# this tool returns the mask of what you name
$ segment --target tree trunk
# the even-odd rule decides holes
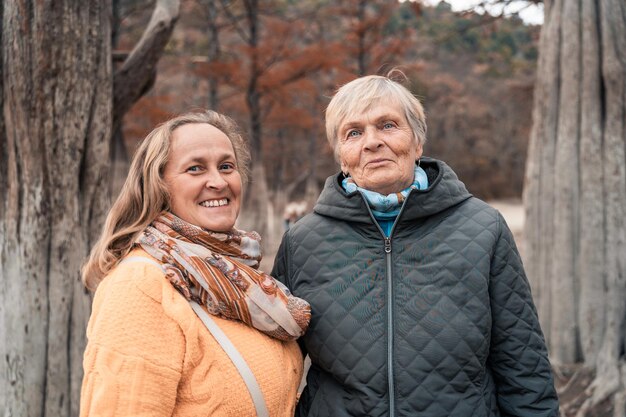
[[[202,2],[205,7],[207,15],[208,35],[208,39],[209,43],[208,48],[208,63],[217,62],[221,58],[220,33],[218,18],[218,8],[215,0],[206,0]],[[218,93],[219,82],[216,76],[211,76],[208,78],[209,88],[208,106],[211,110],[218,111],[219,102]]]
[[[4,125],[0,140],[6,144],[1,158],[8,179],[1,183],[1,195],[9,197],[2,204],[0,220],[0,328],[0,401],[5,416],[77,416],[82,375],[82,356],[85,345],[84,331],[88,317],[90,301],[81,283],[78,271],[99,228],[106,206],[107,175],[112,103],[110,1],[60,2],[15,1],[3,2],[2,18],[3,116]]]
[[[574,362],[580,359],[577,321],[569,318],[576,317],[577,303],[575,261],[575,251],[578,244],[577,233],[580,219],[578,215],[578,188],[580,168],[578,161],[578,150],[580,139],[580,76],[581,70],[580,37],[580,8],[578,2],[563,1],[561,27],[560,58],[561,66],[558,110],[557,129],[554,159],[552,165],[555,173],[553,189],[554,197],[553,217],[554,227],[554,247],[559,248],[552,253],[551,268],[551,277],[553,293],[558,295],[559,302],[552,302],[551,344],[552,354],[561,362]]]
[[[581,413],[624,387],[619,364],[623,357],[626,340],[626,189],[626,5],[623,0],[573,1],[556,0],[545,3],[545,21],[542,29],[531,138],[527,165],[524,197],[526,208],[526,263],[553,363],[582,362],[598,370],[594,396]]]
[[[7,197],[0,204],[0,356],[0,401],[5,416],[78,416],[86,326],[91,302],[80,280],[79,269],[100,231],[108,207],[109,155],[113,117],[114,88],[111,60],[111,0],[76,2],[38,2],[17,0],[3,3],[0,9],[2,56],[0,68],[0,100],[3,112],[0,122],[0,194]],[[120,108],[131,107],[125,100],[136,100],[138,90],[125,91],[124,86],[130,78],[144,89],[153,71],[140,68],[144,58],[146,67],[152,68],[154,56],[160,56],[164,42],[155,26],[162,27],[175,20],[179,1],[159,0],[147,32],[116,75],[117,121],[124,115]]]
[[[126,179],[130,166],[130,160],[124,139],[122,125],[120,125],[113,131],[110,147],[110,164],[109,187],[108,191],[110,196],[117,196],[119,193]]]
[[[120,68],[115,71],[114,81],[113,114],[113,127],[114,131],[121,123],[123,117],[133,105],[137,101],[148,91],[152,88],[156,77],[156,66],[169,40],[179,15],[180,0],[157,0],[149,23],[142,36]]]
[[[366,60],[367,58],[367,52],[365,43],[365,39],[367,35],[366,16],[365,17],[367,2],[367,0],[359,0],[357,6],[357,20],[358,24],[357,29],[357,68],[359,76],[366,76],[367,66]]]
[[[268,232],[268,218],[269,214],[268,205],[270,205],[266,174],[263,166],[262,127],[261,94],[258,83],[260,75],[258,51],[259,35],[258,29],[259,15],[258,0],[248,0],[244,2],[246,12],[249,36],[247,40],[250,51],[250,69],[246,96],[246,100],[249,116],[249,134],[252,163],[251,179],[245,197],[242,224],[248,229],[254,229],[264,237]]]
[[[115,196],[119,193],[128,173],[130,166],[130,160],[124,140],[123,129],[123,118],[133,105],[150,90],[156,81],[157,65],[173,30],[179,14],[180,0],[157,0],[155,4],[151,18],[139,41],[124,60],[120,67],[115,69],[113,84],[113,131],[110,158],[112,171],[109,186],[110,195]],[[118,30],[120,7],[119,2],[113,1],[113,17],[114,29]],[[116,47],[118,34],[114,32],[112,38],[113,47]]]
[[[309,143],[308,156],[309,161],[308,174],[306,182],[304,200],[307,205],[307,211],[312,211],[313,208],[319,196],[320,192],[319,186],[317,180],[317,163],[318,159],[317,150],[318,149],[317,140],[318,135],[315,129],[310,129],[305,132]]]

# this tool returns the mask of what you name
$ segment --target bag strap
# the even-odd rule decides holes
[[[240,374],[248,389],[255,407],[257,416],[260,417],[269,417],[270,415],[268,410],[260,387],[254,375],[245,360],[224,332],[203,308],[199,304],[194,301],[190,301],[191,307],[206,327],[228,356]],[[133,256],[123,259],[121,263],[139,262],[153,264],[165,272],[163,265],[152,259],[139,256]]]
[[[245,360],[227,336],[204,309],[194,301],[190,301],[191,306],[202,321],[229,357],[241,375],[249,391],[256,409],[257,417],[270,417],[262,392],[254,375]]]

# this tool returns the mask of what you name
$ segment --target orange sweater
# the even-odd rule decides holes
[[[171,286],[157,266],[141,262],[130,262],[118,266],[102,281],[95,294],[92,313],[87,330],[88,343],[83,362],[85,374],[82,386],[80,416],[255,416],[255,410],[249,393],[237,370],[226,354],[191,308],[188,302]],[[275,340],[241,323],[213,317],[242,355],[258,381],[271,416],[293,416],[297,390],[302,374],[302,355],[296,343]],[[134,250],[129,256],[149,256],[141,250]]]

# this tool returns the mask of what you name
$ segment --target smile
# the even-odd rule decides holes
[[[375,165],[388,162],[390,161],[387,159],[376,159],[371,161],[370,161],[366,163],[366,167],[368,165]]]
[[[228,199],[224,198],[222,199],[207,200],[200,203],[201,206],[206,207],[219,207],[228,205],[229,201]]]

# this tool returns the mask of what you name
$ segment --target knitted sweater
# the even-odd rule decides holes
[[[92,313],[87,329],[88,343],[83,363],[85,373],[81,395],[81,416],[242,416],[255,415],[254,407],[248,391],[238,372],[226,354],[191,308],[187,300],[174,289],[156,265],[140,262],[130,262],[119,265],[101,282],[95,294]],[[301,353],[296,342],[281,342],[239,322],[212,317],[237,348],[256,376],[271,416],[293,416],[297,390],[302,374],[303,363]],[[149,256],[142,250],[136,249],[129,256]]]

